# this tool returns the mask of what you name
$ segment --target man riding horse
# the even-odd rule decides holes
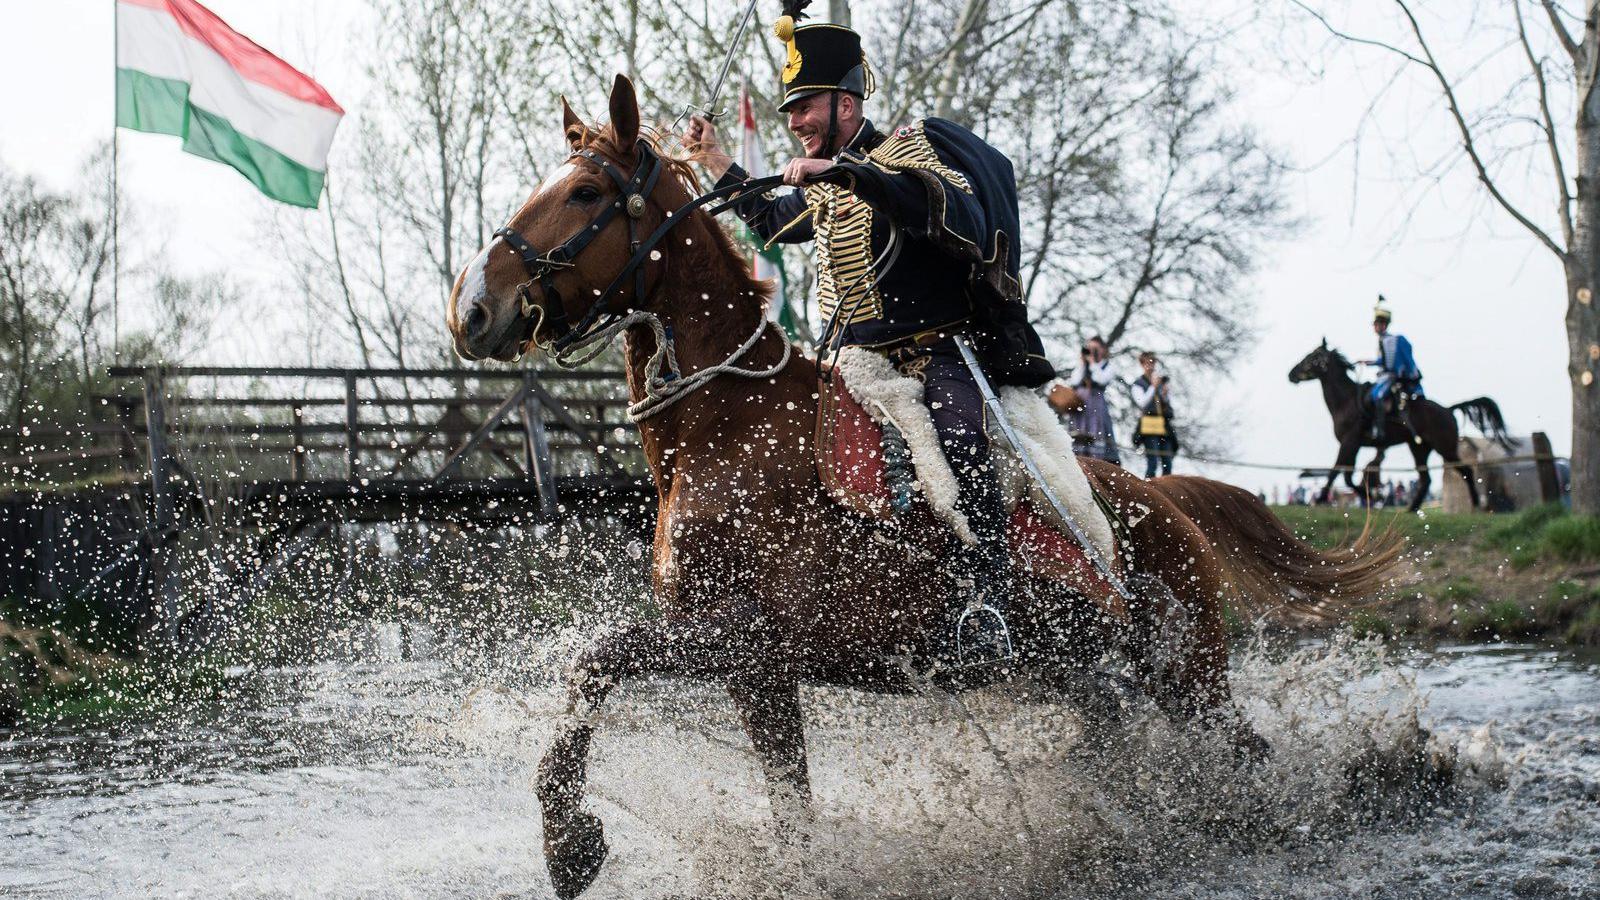
[[[815,244],[819,306],[828,325],[821,343],[824,355],[840,345],[867,348],[886,356],[902,374],[921,379],[934,426],[959,483],[958,508],[970,521],[977,546],[963,548],[956,561],[967,595],[957,598],[953,613],[984,605],[1003,611],[1010,592],[1005,507],[984,429],[983,397],[954,340],[965,332],[983,351],[985,373],[994,383],[1038,386],[1054,374],[1028,321],[1020,290],[1016,246],[1020,231],[1014,174],[1009,160],[964,127],[929,117],[885,135],[863,113],[875,80],[856,31],[831,23],[796,24],[809,0],[787,1],[775,31],[787,50],[780,110],[807,155],[790,160],[783,169],[784,181],[801,190],[778,196],[769,193],[744,197],[734,210],[764,241]],[[721,149],[712,122],[697,116],[690,125],[689,142],[723,189],[751,177]],[[1003,661],[1009,654],[996,618],[972,617],[967,635],[950,634],[945,655],[953,660],[958,639],[984,648],[987,661]]]
[[[1386,434],[1386,423],[1390,414],[1398,410],[1402,416],[1407,416],[1407,402],[1424,397],[1420,371],[1415,362],[1410,343],[1406,337],[1389,331],[1393,314],[1382,304],[1384,299],[1381,294],[1374,312],[1373,329],[1378,337],[1379,352],[1375,359],[1361,361],[1366,365],[1379,367],[1379,373],[1369,392],[1372,440],[1382,447]]]

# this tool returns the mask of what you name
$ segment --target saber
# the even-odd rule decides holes
[[[730,45],[708,101],[700,110],[706,114],[706,118],[713,121],[725,113],[714,109],[719,98],[727,76],[756,6],[756,0],[749,0],[737,30],[733,41]],[[685,117],[697,109],[693,104],[688,104],[673,122],[671,129],[675,133]]]
[[[971,372],[982,396],[986,407],[1006,441],[1017,455],[1035,484],[1045,496],[1099,573],[1125,601],[1130,598],[1129,591],[1095,544],[1091,542],[1064,504],[1051,488],[1028,451],[1019,440],[1005,415],[1001,402],[980,367],[968,336],[959,333],[954,338],[965,363]]]

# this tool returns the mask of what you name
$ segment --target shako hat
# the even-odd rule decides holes
[[[1392,312],[1384,305],[1386,301],[1383,295],[1378,295],[1378,302],[1373,311],[1374,321],[1380,320],[1386,322],[1392,322]]]
[[[784,15],[775,22],[774,33],[787,47],[787,57],[782,73],[783,96],[777,108],[781,113],[801,99],[819,93],[838,90],[854,94],[864,99],[875,90],[875,79],[862,50],[860,35],[848,27],[830,23],[797,24],[805,17],[803,11],[811,0],[783,0]]]

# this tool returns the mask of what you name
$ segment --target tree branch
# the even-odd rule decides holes
[[[1541,63],[1536,57],[1529,41],[1520,1],[1513,4],[1518,31],[1518,36],[1530,66],[1538,91],[1539,105],[1542,122],[1540,126],[1551,157],[1558,190],[1558,213],[1564,241],[1567,247],[1573,246],[1575,240],[1571,206],[1572,202],[1571,192],[1568,187],[1564,164],[1549,104],[1547,82]]]
[[[1582,68],[1584,61],[1585,51],[1574,39],[1569,31],[1560,20],[1560,11],[1552,0],[1541,0],[1543,6],[1546,11],[1554,31],[1563,47],[1572,59],[1575,67]],[[1520,27],[1521,14],[1519,1],[1517,13]]]
[[[1479,152],[1470,126],[1466,119],[1449,78],[1443,72],[1424,37],[1420,24],[1404,0],[1394,0],[1406,17],[1426,59],[1422,64],[1433,74],[1445,96],[1449,111],[1462,137],[1464,149],[1487,191],[1502,208],[1565,263],[1568,252],[1511,202],[1502,192],[1491,176]]]

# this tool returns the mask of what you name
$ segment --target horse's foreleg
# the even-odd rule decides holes
[[[612,687],[630,670],[624,646],[629,633],[624,632],[598,640],[580,656],[569,677],[567,708],[557,724],[554,738],[538,767],[537,792],[541,804],[546,862],[556,895],[563,900],[575,897],[586,889],[598,873],[608,851],[600,820],[581,809],[587,781],[587,756],[594,725],[592,719]]]
[[[1358,492],[1364,509],[1373,506],[1373,492],[1381,486],[1381,465],[1385,454],[1380,450],[1374,458],[1364,467],[1362,475],[1362,485]]]
[[[1360,438],[1358,433],[1353,437],[1342,440],[1334,466],[1330,472],[1323,491],[1325,500],[1330,506],[1333,502],[1332,487],[1342,474],[1348,486],[1353,490],[1357,490],[1353,477],[1356,459],[1360,448]]]
[[[679,674],[713,678],[744,677],[771,667],[772,655],[758,656],[752,643],[730,643],[730,636],[748,631],[748,624],[710,619],[691,622],[646,622],[626,626],[597,640],[579,656],[568,679],[568,707],[558,723],[552,744],[539,764],[537,787],[544,828],[544,846],[548,869],[558,897],[567,900],[583,892],[598,874],[608,852],[600,819],[581,809],[586,789],[588,752],[594,726],[593,719],[611,689],[624,679],[650,673]],[[798,728],[798,699],[793,704]]]
[[[810,818],[810,785],[804,733],[803,714],[799,699],[798,685],[792,680],[746,677],[730,679],[728,689],[762,765],[774,819],[781,836]]]

